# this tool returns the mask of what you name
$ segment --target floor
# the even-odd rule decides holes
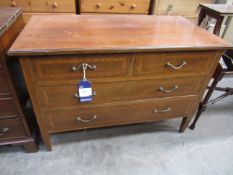
[[[54,174],[59,175],[128,175],[139,175],[233,175],[233,97],[229,97],[222,101],[212,106],[203,114],[194,131],[187,129],[185,133],[181,134],[178,131],[180,120],[169,120],[160,122],[119,127],[98,129],[54,135],[52,136],[53,152],[47,152],[45,147],[42,144],[38,153],[32,154],[25,154],[21,148],[0,147],[0,175],[50,175]],[[223,84],[233,85],[233,79],[224,79]]]

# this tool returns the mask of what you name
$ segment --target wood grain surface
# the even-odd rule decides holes
[[[183,17],[158,16],[136,15],[64,15],[42,15],[38,16],[33,16],[28,24],[8,52],[9,55],[37,55],[60,54],[90,53],[123,52],[152,51],[163,50],[189,50],[222,49],[232,48],[232,45],[218,37],[213,35],[193,24]]]

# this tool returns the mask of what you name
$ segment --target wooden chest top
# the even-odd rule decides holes
[[[96,53],[117,52],[130,52],[168,50],[186,50],[225,49],[232,46],[218,37],[198,27],[182,17],[176,16],[158,16],[136,15],[42,15],[38,16],[33,16],[13,45],[10,49],[8,55],[37,55],[60,54]]]

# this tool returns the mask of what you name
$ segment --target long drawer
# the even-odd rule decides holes
[[[202,51],[204,52],[175,52],[177,53],[170,52],[166,52],[154,54],[153,53],[137,54],[135,56],[135,64],[134,75],[137,76],[160,76],[158,77],[166,76],[170,77],[174,76],[195,75],[201,75],[205,74],[209,71],[208,67],[212,64],[211,60],[216,56],[216,52],[206,51]]]
[[[1,0],[0,3],[0,7],[21,7],[26,12],[75,12],[75,0]]]
[[[122,101],[135,100],[156,98],[171,97],[178,96],[193,95],[197,95],[199,92],[203,83],[205,77],[181,77],[183,78],[159,79],[154,79],[137,81],[133,80],[129,81],[111,82],[105,83],[92,83],[92,85],[95,96],[93,96],[93,101],[90,103],[80,103],[78,98],[74,95],[77,94],[77,84],[38,87],[37,92],[43,109],[56,109],[77,107],[88,106],[105,103],[109,103]]]
[[[65,80],[74,79],[79,80],[83,78],[83,74],[82,63],[86,63],[95,68],[96,69],[92,69],[88,68],[87,73],[88,78],[92,79],[99,78],[106,78],[123,77],[129,75],[130,71],[131,63],[131,54],[108,54],[106,55],[88,55],[66,56],[60,56],[40,57],[36,57],[30,60],[31,71],[36,79],[43,81],[43,80],[47,80],[51,81],[56,80]],[[72,70],[75,68],[77,70]]]
[[[63,111],[47,112],[42,115],[46,123],[49,132],[54,132],[67,131],[88,128],[117,125],[135,123],[153,121],[170,118],[183,117],[190,114],[191,111],[196,100],[192,97],[181,97],[179,98],[169,98],[161,100],[148,100],[136,101],[126,104],[122,104],[111,106],[106,105],[101,107],[85,108],[77,110],[67,110]]]
[[[0,98],[0,118],[3,117],[9,116],[13,116],[17,114],[17,111],[16,106],[12,98]]]
[[[14,139],[26,137],[26,135],[25,131],[22,126],[21,122],[19,118],[14,118],[16,119],[0,119],[0,140],[10,139]]]
[[[150,0],[80,0],[81,13],[113,13],[140,14],[148,14],[150,2]]]

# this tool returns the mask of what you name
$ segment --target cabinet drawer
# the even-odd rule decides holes
[[[16,115],[17,114],[17,110],[14,102],[13,99],[9,98],[0,98],[0,118],[6,116]]]
[[[186,1],[182,0],[160,0],[158,4],[158,15],[174,15],[191,16],[196,16],[198,12],[198,9],[197,9],[200,3],[211,3],[214,1],[212,0],[190,0]]]
[[[0,7],[20,7],[26,12],[41,12],[39,11],[43,12],[47,10],[46,4],[46,0],[1,0],[0,3]]]
[[[160,100],[146,100],[138,102],[132,102],[127,104],[123,104],[111,106],[96,107],[76,110],[59,111],[53,112],[44,113],[44,117],[47,127],[50,132],[54,132],[74,130],[79,129],[99,127],[104,126],[108,126],[124,124],[153,121],[164,119],[179,117],[182,117],[189,114],[195,101],[192,97],[184,97],[182,98],[172,98]]]
[[[150,0],[81,0],[80,3],[81,9],[81,13],[123,13],[121,14],[125,13],[141,14],[148,14],[149,8]]]
[[[106,83],[92,83],[93,91],[97,94],[93,97],[93,101],[90,103],[80,103],[79,99],[73,95],[77,93],[77,84],[55,86],[39,87],[37,91],[40,99],[41,104],[44,109],[65,109],[71,107],[76,107],[91,106],[104,103],[120,102],[121,101],[136,100],[156,98],[171,97],[177,96],[194,95],[198,94],[204,81],[204,77],[181,77],[183,78],[167,79],[153,79],[149,80],[133,81],[112,82]]]
[[[111,55],[99,55],[77,56],[59,56],[39,58],[34,58],[29,60],[31,65],[31,71],[34,77],[38,80],[65,80],[74,79],[78,81],[83,78],[83,74],[82,63],[86,63],[92,66],[96,67],[96,69],[88,69],[86,72],[88,79],[103,78],[110,78],[127,76],[129,73],[131,65],[130,62],[130,55],[122,55],[115,54]],[[82,66],[77,71],[73,71],[72,68]]]
[[[176,76],[197,75],[202,75],[206,74],[209,70],[208,67],[212,65],[213,61],[211,59],[215,58],[216,56],[216,52],[178,52],[174,53],[168,52],[166,53],[157,53],[153,54],[153,53],[149,54],[145,53],[146,54],[141,54],[135,55],[136,60],[135,65],[134,75],[137,76],[160,76],[158,77],[165,76],[171,77]]]
[[[9,91],[8,84],[5,77],[1,71],[0,69],[0,98],[1,100],[1,96],[4,95],[9,95]]]
[[[20,119],[16,118],[17,119],[0,119],[0,140],[10,139],[14,139],[26,137],[26,133],[21,123]]]
[[[23,8],[24,12],[75,12],[75,0],[1,0],[0,3],[0,7],[19,7]]]
[[[47,6],[48,12],[74,12],[76,11],[75,0],[47,0]]]

